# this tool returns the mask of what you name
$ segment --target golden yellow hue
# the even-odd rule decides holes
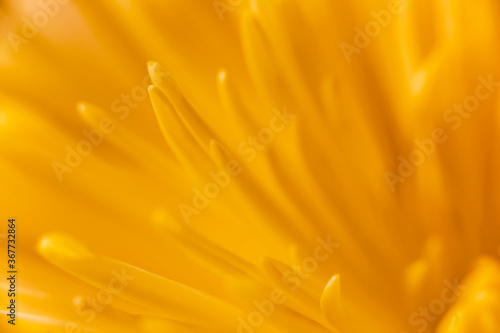
[[[206,1],[136,0],[45,0],[48,22],[30,30],[26,22],[43,14],[40,2],[32,0],[2,1],[0,13],[0,66],[1,208],[0,247],[4,248],[8,217],[17,217],[18,286],[16,327],[7,323],[7,279],[0,279],[0,332],[197,332],[482,333],[500,333],[500,214],[498,89],[500,85],[499,2],[492,0],[385,1],[291,0]],[[1,274],[7,271],[7,258],[1,250]]]

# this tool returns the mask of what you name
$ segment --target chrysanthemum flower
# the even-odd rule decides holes
[[[1,316],[1,332],[196,332],[485,333],[500,333],[500,305],[498,152],[498,91],[500,84],[498,33],[499,4],[493,0],[391,1],[272,0],[160,1],[23,0],[2,2],[0,30],[5,37],[0,46],[0,124],[2,140],[2,245],[7,242],[7,218],[16,217],[16,279],[8,275],[7,256],[2,253]],[[15,296],[8,293],[14,280]],[[15,312],[8,308],[15,299]]]

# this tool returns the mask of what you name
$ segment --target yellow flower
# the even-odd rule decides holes
[[[254,332],[495,333],[500,331],[500,296],[498,180],[498,91],[500,85],[498,5],[494,0],[388,1],[275,0],[143,1],[26,0],[4,2],[0,11],[3,40],[0,46],[0,108],[3,226],[0,232],[2,238],[1,327],[1,332]]]

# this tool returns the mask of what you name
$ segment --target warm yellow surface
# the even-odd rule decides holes
[[[495,0],[403,0],[398,8],[392,1],[372,0],[174,0],[45,0],[53,6],[49,22],[27,36],[24,19],[40,15],[40,2],[32,0],[1,1],[0,18],[0,164],[1,170],[0,275],[6,271],[5,237],[7,218],[15,215],[18,226],[18,319],[15,327],[6,323],[7,281],[0,279],[0,332],[195,332],[484,333],[500,333],[500,156],[498,102],[500,82],[500,4]],[[67,151],[88,150],[89,135],[95,141],[88,156],[77,157]],[[420,155],[418,167],[407,164]],[[370,25],[380,30],[365,35]]]

